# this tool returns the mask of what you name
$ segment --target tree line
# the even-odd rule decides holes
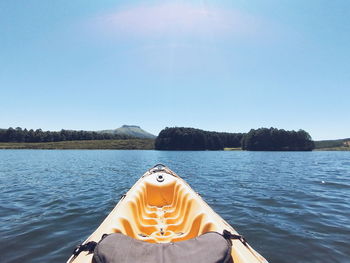
[[[252,129],[243,137],[242,142],[242,150],[259,151],[310,151],[314,149],[315,145],[311,137],[307,132],[303,130],[295,131],[287,131],[282,129],[270,128],[262,128],[258,129]]]
[[[287,131],[282,129],[270,128],[261,128],[256,130],[252,129],[247,133],[234,133],[212,132],[191,128],[179,127],[169,128],[167,127],[160,132],[155,142],[155,149],[162,150],[221,150],[225,148],[236,148],[240,147],[244,150],[259,151],[309,151],[314,149],[314,143],[312,140],[310,135],[304,130],[294,131]]]
[[[246,133],[237,133],[215,132],[206,131],[199,129],[181,127],[167,128],[161,131],[155,141],[155,149],[160,150],[222,150],[225,148],[237,148],[241,147],[243,150],[258,151],[310,151],[314,149],[315,145],[310,136],[305,130],[293,131],[287,131],[282,129],[268,128],[253,129]],[[131,139],[135,137],[125,135],[87,131],[62,130],[60,131],[42,131],[41,129],[31,130],[19,128],[11,128],[5,129],[0,129],[0,142],[51,142],[81,140],[100,140],[123,139]]]
[[[91,131],[84,131],[66,130],[62,129],[61,131],[43,131],[40,129],[32,130],[34,129],[27,130],[19,127],[15,128],[11,127],[7,129],[0,129],[0,142],[53,142],[62,141],[85,140],[98,140],[121,139],[129,139],[134,137],[123,135],[106,133],[102,133]]]
[[[155,149],[162,150],[221,150],[225,147],[240,147],[243,134],[241,133],[210,132],[198,129],[181,127],[169,128],[167,127],[161,131],[156,139],[155,144]]]

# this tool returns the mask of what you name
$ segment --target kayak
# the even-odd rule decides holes
[[[181,178],[166,166],[158,164],[145,173],[120,200],[116,206],[100,225],[74,252],[67,262],[72,263],[84,263],[97,262],[93,258],[95,246],[101,243],[104,237],[112,234],[121,236],[114,238],[127,238],[132,247],[147,247],[148,254],[154,249],[171,244],[187,247],[192,246],[193,240],[197,240],[196,248],[190,251],[197,254],[206,252],[213,254],[209,250],[214,248],[218,241],[206,248],[197,248],[204,243],[205,235],[209,233],[219,233],[229,240],[229,254],[234,263],[254,262],[267,263],[267,260],[251,247],[244,238],[240,235],[222,218]],[[180,252],[173,252],[180,254],[187,253],[185,248]],[[119,262],[119,261],[104,261],[98,262]],[[93,243],[93,250],[89,247]],[[119,248],[124,247],[120,243]],[[136,254],[136,251],[128,254]],[[177,262],[175,259],[169,262]]]

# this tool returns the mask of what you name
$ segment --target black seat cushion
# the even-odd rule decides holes
[[[94,262],[99,263],[149,263],[153,262],[162,263],[182,263],[186,262],[195,263],[226,263],[231,262],[231,244],[223,236],[218,233],[212,232],[208,232],[196,238],[184,241],[172,243],[155,244],[137,240],[119,233],[111,234],[107,236],[98,243],[95,249],[93,258]]]

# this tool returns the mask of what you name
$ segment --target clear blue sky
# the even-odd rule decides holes
[[[124,124],[135,124],[155,134],[167,126],[186,126],[218,131],[245,132],[251,128],[270,127],[289,129],[306,129],[314,139],[330,139],[350,137],[350,0],[290,0],[170,1],[62,0],[58,1],[36,0],[1,0],[0,5],[0,128],[12,127],[41,128],[45,130],[75,129],[96,130],[119,127]]]

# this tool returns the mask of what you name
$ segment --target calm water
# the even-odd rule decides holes
[[[220,152],[102,151],[86,151],[74,150],[70,151],[20,150],[0,150],[0,262],[65,262],[75,245],[82,241],[97,227],[121,197],[147,169],[159,162],[164,163],[190,183],[214,209],[248,239],[251,245],[271,262],[350,262],[350,152]]]

